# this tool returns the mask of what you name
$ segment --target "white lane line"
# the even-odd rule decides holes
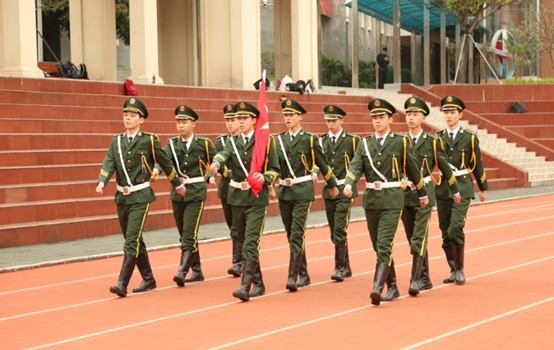
[[[554,301],[554,297],[552,297],[517,309],[505,313],[467,326],[441,335],[427,340],[413,345],[402,349],[403,350],[407,350],[416,348],[421,346],[447,337],[467,330],[499,319],[534,307],[552,301]]]
[[[31,349],[37,349],[70,342],[95,336],[122,330],[168,319],[187,315],[218,308],[238,303],[240,303],[240,301],[231,302],[222,304],[178,314],[142,322],[99,332],[65,340],[58,342],[44,345]],[[495,244],[477,248],[466,250],[466,253],[481,249],[514,243],[534,238],[537,238],[554,234],[553,232],[531,237],[529,237]],[[537,262],[539,262],[554,258],[554,256],[546,258],[508,268],[502,269],[495,272],[488,273],[473,277],[465,278],[468,280],[490,275],[499,272],[505,271]],[[312,288],[324,284],[334,282],[332,279],[319,282],[313,283],[303,288]],[[260,299],[289,292],[285,289],[277,292],[266,294],[255,299]],[[372,273],[374,273],[374,270],[364,272],[355,274],[354,273],[353,278]],[[396,268],[413,265],[409,262],[403,264],[395,265]],[[433,290],[448,286],[451,284],[445,284],[433,288]],[[428,259],[431,260],[442,258],[442,256],[439,256]],[[168,288],[175,288],[175,286],[165,287]],[[407,296],[407,295],[400,297],[403,298]],[[429,291],[421,291],[425,293]],[[367,306],[361,307],[366,308]]]
[[[290,326],[282,328],[261,334],[219,346],[207,349],[210,350],[214,350],[221,349],[240,344],[253,340],[301,327],[323,321],[355,312],[375,306],[372,305],[366,305],[364,306],[348,310],[316,319]],[[466,278],[466,280],[471,280],[484,277],[503,272],[537,263],[546,261],[554,258],[554,255],[546,258],[499,270],[476,276],[470,278]],[[419,292],[422,293],[431,292],[434,290],[455,285],[456,284],[444,284],[429,290]],[[409,297],[409,293],[398,298],[401,299]],[[554,298],[550,298],[539,303],[547,302],[554,299]],[[387,306],[386,302],[378,307]],[[54,342],[52,345],[56,345]]]
[[[52,284],[41,286],[26,288],[18,290],[4,292],[0,292],[0,296],[5,295],[47,288],[82,282],[111,277],[118,276],[118,274],[111,274],[83,279]],[[527,208],[524,210],[519,210],[502,212],[477,216],[472,216],[471,219],[475,219],[484,217],[505,215],[515,213],[523,213],[529,211],[534,212],[545,205],[541,205],[536,207]],[[231,255],[224,255],[226,256],[213,257],[215,258],[202,259],[202,262],[212,261],[231,257]],[[262,249],[261,252],[290,248],[289,245],[281,246],[272,248]],[[153,270],[168,268],[173,268],[177,266],[177,264],[170,265],[154,267]],[[329,238],[324,240],[312,241],[306,243],[309,244],[324,243],[329,242]],[[364,236],[368,236],[368,231],[363,233],[354,235],[349,235],[349,238]],[[537,220],[541,220],[544,218],[537,218],[539,219],[524,221],[524,223]],[[432,225],[438,224],[438,221],[429,223]],[[476,231],[466,231],[466,233],[474,232]],[[544,208],[543,210],[548,210],[551,208]],[[403,227],[399,227],[399,230],[403,230]],[[517,222],[512,224],[517,224],[521,222]],[[492,229],[497,227],[488,227]],[[552,202],[547,204],[552,205]],[[137,269],[133,272],[136,273]],[[548,217],[547,219],[552,217]]]

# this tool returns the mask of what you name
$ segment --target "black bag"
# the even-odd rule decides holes
[[[78,71],[79,71],[78,75],[78,79],[87,79],[88,81],[88,73],[86,67],[87,66],[83,63],[80,63]]]
[[[523,102],[522,101],[518,101],[513,103],[511,109],[511,113],[526,113],[528,112]]]
[[[256,90],[259,90],[260,88],[260,86],[262,79],[260,79],[253,84]],[[266,79],[265,82],[266,87],[266,91],[269,90],[270,84],[270,83],[268,79]]]
[[[63,64],[61,72],[64,77],[67,78],[77,79],[79,76],[79,72],[77,68],[71,61],[68,61],[64,64]]]
[[[306,88],[306,84],[303,80],[299,80],[295,83],[287,83],[286,86],[286,90],[288,91],[301,93],[299,94],[303,95],[304,93]]]

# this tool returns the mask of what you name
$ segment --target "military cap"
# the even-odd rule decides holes
[[[175,112],[176,117],[175,118],[179,120],[190,120],[195,121],[199,119],[199,117],[195,111],[191,108],[185,105],[180,105],[176,107]]]
[[[139,113],[141,117],[145,118],[145,120],[148,116],[148,111],[146,107],[143,102],[139,99],[135,97],[130,97],[125,101],[124,106],[124,111],[129,111]]]
[[[255,118],[259,116],[260,114],[259,110],[254,106],[248,102],[244,101],[239,101],[234,105],[235,111],[235,117],[244,116],[250,116]]]
[[[368,105],[368,109],[371,113],[372,116],[377,115],[379,115],[387,113],[391,116],[396,112],[396,110],[394,106],[387,101],[383,99],[373,99]]]
[[[413,111],[417,112],[421,112],[425,115],[423,116],[428,116],[430,112],[429,108],[425,101],[418,97],[413,97],[406,100],[404,106],[405,112]]]
[[[307,112],[301,104],[296,101],[297,100],[286,98],[282,103],[283,113],[293,113],[302,114],[300,115],[307,113]]]
[[[443,111],[448,110],[458,110],[463,111],[465,108],[465,104],[461,99],[456,96],[452,95],[447,95],[441,99],[441,106]]]
[[[334,105],[328,105],[324,107],[325,118],[326,120],[330,120],[343,119],[346,115],[347,113],[339,107]]]
[[[234,118],[235,116],[235,105],[233,104],[226,104],[223,109],[225,119],[226,118]]]

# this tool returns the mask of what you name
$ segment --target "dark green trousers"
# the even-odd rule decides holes
[[[455,246],[461,246],[465,245],[465,236],[464,229],[468,210],[472,200],[471,198],[462,198],[460,203],[456,204],[452,199],[437,199],[437,208],[439,220],[439,225],[442,233],[443,243],[442,248],[449,248]]]
[[[129,255],[137,257],[141,254],[147,253],[142,234],[150,206],[150,203],[138,203],[129,205],[117,204],[118,219],[125,239],[124,250],[125,255]]]
[[[305,229],[312,202],[311,200],[303,200],[291,201],[279,200],[279,205],[281,216],[287,235],[291,252],[302,253],[304,252],[305,240]]]
[[[236,230],[233,224],[233,218],[232,209],[225,199],[221,199],[222,206],[226,223],[229,228],[230,232],[230,237],[234,240],[238,239],[237,238]]]
[[[242,246],[242,257],[247,260],[259,261],[259,255],[260,241],[262,234],[268,207],[264,206],[232,206],[233,224],[236,230],[237,238]]]
[[[189,250],[195,253],[198,249],[198,231],[204,207],[204,201],[180,202],[172,201],[173,211],[174,216],[177,228],[180,235],[181,250]]]
[[[325,208],[331,234],[331,239],[334,245],[347,245],[348,238],[347,229],[349,224],[351,207],[354,199],[344,198],[339,199],[325,199]]]
[[[430,204],[425,207],[404,207],[402,214],[402,219],[408,241],[409,241],[412,255],[421,256],[425,256],[427,249],[429,225],[433,208]]]
[[[371,210],[366,209],[365,214],[367,221],[367,225],[370,235],[373,247],[377,255],[377,263],[385,263],[390,266],[392,259],[392,253],[394,246],[394,241],[402,215],[402,210],[398,209],[393,209]]]

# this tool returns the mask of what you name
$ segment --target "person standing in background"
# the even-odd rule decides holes
[[[387,55],[388,51],[386,47],[384,48],[383,48],[381,53],[377,55],[377,63],[379,67],[378,72],[378,89],[384,89],[384,85],[386,81],[388,73],[388,71],[389,59]]]

